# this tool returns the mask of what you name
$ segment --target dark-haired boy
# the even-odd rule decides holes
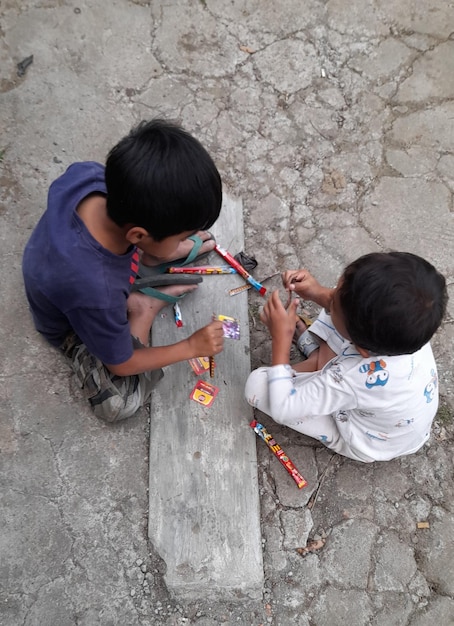
[[[152,388],[162,376],[161,367],[194,357],[217,354],[223,347],[222,322],[212,322],[184,340],[169,346],[148,347],[150,328],[157,314],[163,307],[196,288],[197,278],[190,284],[180,284],[180,279],[159,274],[163,262],[183,259],[207,252],[215,246],[207,230],[218,218],[222,200],[221,180],[213,160],[199,142],[177,125],[161,120],[140,123],[109,152],[105,167],[95,162],[75,163],[50,186],[47,206],[24,251],[23,272],[26,291],[36,328],[51,344],[63,350],[72,360],[72,365],[96,415],[108,421],[117,421],[130,416],[149,398]],[[142,266],[151,266],[154,287],[132,292],[139,266],[138,250],[142,251]]]
[[[447,305],[447,291],[444,277],[427,261],[410,253],[392,252],[367,254],[347,266],[334,289],[322,287],[306,270],[288,271],[283,274],[283,286],[306,300],[310,300],[324,307],[317,320],[300,334],[297,345],[307,360],[291,367],[289,363],[290,348],[295,331],[297,299],[293,300],[286,311],[275,290],[264,307],[261,319],[270,329],[272,340],[272,366],[259,368],[248,377],[245,394],[250,404],[272,417],[275,421],[317,439],[335,452],[359,461],[368,462],[387,460],[416,452],[429,438],[431,425],[438,406],[438,383],[436,366],[429,341],[441,323]]]

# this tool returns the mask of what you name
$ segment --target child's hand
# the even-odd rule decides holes
[[[201,356],[214,356],[223,350],[224,338],[222,321],[216,320],[192,334],[188,339],[194,357]]]
[[[288,270],[282,274],[282,278],[284,286],[291,293],[292,291],[305,300],[309,300],[329,310],[331,302],[335,289],[328,288],[321,285],[318,282],[306,269],[299,270]]]
[[[275,290],[271,295],[266,303],[260,316],[261,320],[268,328],[273,339],[277,342],[288,343],[288,347],[290,348],[291,343],[295,329],[296,321],[296,311],[298,304],[298,299],[293,299],[286,310],[283,305],[280,299],[278,290]]]
[[[282,279],[284,287],[290,291],[294,291],[299,296],[306,300],[317,302],[317,298],[321,290],[321,286],[315,278],[305,269],[301,269],[299,270],[288,270],[282,274]]]

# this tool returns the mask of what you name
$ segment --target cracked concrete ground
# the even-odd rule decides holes
[[[0,448],[0,625],[52,626],[221,624],[302,626],[454,624],[453,389],[454,174],[454,4],[448,0],[231,0],[153,1],[3,0],[0,10],[0,253],[5,270],[2,283]],[[258,258],[257,278],[288,268],[307,266],[321,282],[332,285],[346,263],[365,252],[393,249],[408,250],[427,257],[447,276],[451,298],[448,315],[433,343],[438,363],[442,402],[430,443],[414,456],[368,467],[334,455],[297,433],[265,422],[308,480],[310,486],[300,493],[264,447],[258,446],[265,572],[264,601],[208,604],[204,599],[184,606],[167,593],[162,577],[165,567],[146,540],[148,449],[147,411],[119,426],[107,426],[95,420],[72,385],[67,365],[35,335],[25,304],[20,271],[22,248],[45,206],[48,184],[75,160],[103,160],[108,149],[138,120],[158,115],[178,120],[212,152],[229,194],[243,198],[247,251]],[[250,294],[252,367],[269,362],[271,344],[256,315],[260,297]],[[16,65],[33,54],[33,62],[19,77]],[[322,549],[305,551],[309,538]]]

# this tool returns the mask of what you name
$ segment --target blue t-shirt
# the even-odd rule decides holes
[[[122,255],[113,254],[93,238],[78,215],[76,209],[83,199],[94,193],[106,194],[104,167],[96,162],[73,163],[62,176],[52,183],[49,190],[47,209],[36,226],[25,249],[23,260],[23,271],[26,293],[37,330],[54,346],[60,346],[71,330],[77,334],[91,353],[105,363],[115,365],[128,360],[133,352],[130,330],[127,315],[126,301],[137,270],[137,250],[133,247]]]

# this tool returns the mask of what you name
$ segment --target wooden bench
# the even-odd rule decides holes
[[[228,290],[245,283],[237,274],[206,276],[195,294],[188,295],[180,304],[184,326],[177,329],[171,307],[153,324],[152,345],[162,345],[175,342],[208,323],[214,313],[227,315],[240,319],[241,340],[226,339],[224,351],[216,357],[216,368],[213,380],[205,373],[201,378],[219,387],[219,392],[211,407],[205,407],[188,398],[198,379],[186,361],[166,368],[165,376],[154,391],[151,398],[149,508],[149,539],[168,567],[164,578],[170,592],[182,599],[236,599],[246,596],[257,599],[262,596],[263,572],[255,436],[249,424],[252,418],[252,408],[244,401],[244,385],[250,370],[247,292],[230,297]],[[212,229],[218,243],[233,254],[244,249],[242,202],[225,196],[219,220]],[[221,257],[214,251],[203,264],[226,265]]]

